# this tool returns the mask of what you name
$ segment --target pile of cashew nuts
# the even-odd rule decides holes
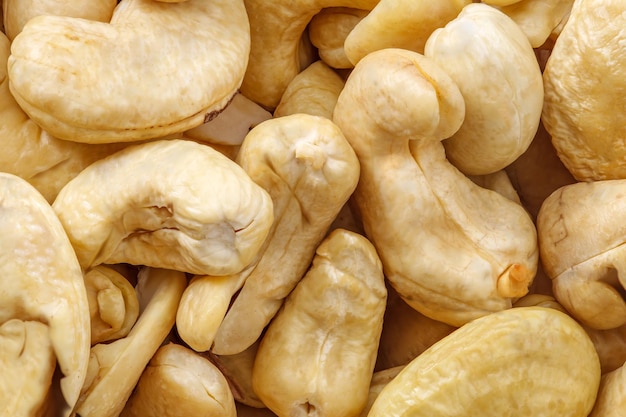
[[[305,417],[452,416],[478,415],[615,416],[626,404],[626,301],[626,3],[616,0],[75,0],[1,0],[0,75],[0,405],[0,416],[161,417],[214,416]]]

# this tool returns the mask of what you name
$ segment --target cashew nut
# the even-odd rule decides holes
[[[128,147],[87,167],[61,190],[53,206],[73,245],[81,265],[84,269],[104,263],[126,263],[178,270],[195,274],[227,275],[238,272],[250,263],[265,240],[273,220],[271,199],[266,191],[254,183],[240,166],[209,146],[186,140],[175,139],[149,142]]]
[[[287,299],[283,307],[271,322],[259,345],[252,373],[252,387],[264,404],[279,416],[357,416],[366,405],[381,331],[386,300],[386,292],[381,264],[374,248],[366,237],[336,228],[318,247],[312,266]]]
[[[19,357],[19,352],[23,352],[24,362],[11,362],[6,375],[0,379],[7,378],[14,374],[31,371],[45,378],[46,369],[30,369],[33,361],[45,364],[49,344],[52,349],[62,375],[60,386],[66,405],[62,411],[65,416],[75,404],[86,377],[89,354],[90,340],[89,307],[81,270],[71,245],[54,211],[42,196],[24,180],[11,174],[0,173],[0,270],[2,302],[0,306],[0,321],[7,342],[0,345],[7,357]],[[10,391],[6,392],[9,397],[32,394],[36,390],[43,392],[36,379],[25,381],[26,385],[20,385],[16,379],[8,379],[2,383],[7,384]],[[41,342],[41,352],[33,352],[30,338],[41,339],[43,330],[39,324],[29,324],[30,322],[41,323],[47,327],[45,334],[49,342]],[[43,399],[32,398],[34,405]],[[19,321],[7,324],[11,320]],[[28,403],[19,406],[28,407]],[[21,347],[16,350],[16,343]]]
[[[626,369],[623,365],[619,368],[603,375],[598,392],[596,401],[589,417],[619,417],[626,404],[626,396],[624,393],[624,387],[626,383]]]
[[[109,23],[105,23],[63,16],[38,16],[30,20],[12,43],[8,66],[11,91],[19,104],[36,123],[55,137],[76,141],[94,143],[154,138],[188,130],[209,120],[228,104],[240,85],[247,65],[250,45],[249,24],[243,0],[193,0],[172,4],[149,0],[122,0],[117,6]]]
[[[536,229],[529,215],[520,205],[497,193],[477,186],[447,161],[441,140],[452,135],[462,122],[464,113],[463,97],[451,79],[435,62],[415,52],[397,49],[388,49],[371,53],[359,62],[348,79],[335,108],[334,121],[339,125],[356,152],[361,165],[361,176],[354,195],[366,234],[376,247],[385,268],[386,277],[407,303],[428,317],[457,326],[483,315],[511,307],[512,300],[526,294],[537,269],[538,255]]]
[[[449,138],[443,141],[449,161],[464,173],[474,175],[491,173],[506,167],[521,155],[529,146],[537,131],[543,104],[543,87],[541,71],[533,50],[526,36],[515,22],[503,13],[492,7],[478,3],[472,3],[463,8],[458,17],[442,28],[435,30],[427,41],[424,54],[442,67],[459,87],[465,102],[465,118],[460,128]]]
[[[626,106],[626,56],[623,52],[626,39],[626,4],[622,1],[587,0],[574,2],[569,18],[555,43],[543,75],[545,94],[542,120],[562,161],[575,178],[580,181],[626,178],[626,124],[624,120],[624,110]]]

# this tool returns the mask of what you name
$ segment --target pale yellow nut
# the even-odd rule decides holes
[[[622,219],[626,202],[626,179],[582,182],[563,186],[551,194],[543,203],[537,217],[537,224],[542,263],[547,275],[552,279],[555,297],[573,316],[588,326],[599,329],[609,329],[626,324],[626,303],[623,298],[623,275],[626,270],[626,227]]]
[[[377,371],[372,375],[367,404],[360,414],[360,417],[367,417],[374,402],[384,387],[396,377],[404,367],[406,365],[400,365],[398,366],[392,367]]]
[[[0,414],[4,417],[29,417],[42,415],[42,411],[45,409],[48,393],[52,385],[52,379],[56,364],[56,360],[46,324],[36,321],[23,321],[19,319],[11,319],[0,325],[0,364],[2,368],[2,373],[0,377],[0,403],[2,407]]]
[[[399,374],[382,389],[371,408],[368,417],[424,416],[435,417],[458,417],[471,415],[490,416],[517,415],[555,417],[586,417],[592,409],[600,381],[600,366],[597,354],[588,336],[577,322],[567,315],[551,308],[535,307],[520,307],[497,312],[470,322],[436,343],[401,370]]]
[[[14,39],[28,21],[34,17],[42,15],[49,15],[68,16],[103,22],[108,22],[111,18],[114,9],[117,4],[117,0],[81,0],[77,1],[57,0],[3,0],[2,5],[5,33],[10,39]]]
[[[348,7],[366,10],[370,10],[377,4],[379,0],[306,0],[271,2],[263,0],[245,0],[245,5],[249,18],[251,31],[250,36],[251,44],[249,61],[240,91],[247,97],[271,111],[275,108],[290,81],[301,71],[298,46],[308,24],[315,15],[325,8],[332,7]]]
[[[619,417],[626,404],[626,395],[624,394],[626,389],[626,368],[622,367],[603,375],[594,407],[588,417]]]
[[[356,416],[365,408],[381,330],[386,300],[386,292],[382,267],[374,248],[368,240],[360,235],[336,228],[319,246],[310,269],[286,300],[284,306],[272,321],[259,345],[252,372],[252,387],[263,403],[280,417],[326,416]]]
[[[89,362],[89,371],[75,410],[79,416],[102,417],[117,417],[130,397],[146,366],[164,341],[174,325],[177,306],[187,283],[185,274],[181,272],[147,267],[141,270],[138,277],[137,292],[140,303],[141,313],[136,323],[127,336],[110,343],[101,343],[92,347]]]
[[[218,368],[209,361],[188,348],[178,344],[168,343],[158,349],[143,372],[134,391],[119,417],[187,417],[192,416],[215,417],[237,417],[235,403],[227,381]]]
[[[519,204],[522,204],[520,198],[509,177],[505,170],[499,170],[489,174],[479,175],[473,176],[468,174],[468,176],[474,183],[484,188],[492,190],[513,201]]]
[[[274,117],[286,116],[291,114],[302,113],[325,117],[332,120],[332,115],[337,99],[345,83],[341,77],[329,66],[324,61],[318,60],[309,66],[293,78],[285,90],[274,112]]]
[[[347,56],[344,49],[345,40],[349,34],[354,28],[369,12],[368,10],[342,7],[330,7],[322,10],[312,18],[308,26],[308,33],[312,43],[318,50],[320,60],[332,68],[337,68],[348,69],[353,68],[354,65]]]
[[[51,345],[61,374],[60,389],[66,404],[58,412],[67,415],[76,402],[86,377],[89,356],[90,338],[89,307],[82,273],[77,258],[60,222],[47,201],[30,185],[24,180],[11,174],[0,173],[0,287],[2,291],[2,303],[0,307],[0,324],[13,319],[42,322],[48,326],[46,332],[49,342],[40,344],[44,356],[47,343]]]
[[[39,16],[30,20],[12,43],[8,66],[11,91],[19,104],[34,121],[55,137],[89,143],[132,141],[159,137],[188,130],[209,120],[225,107],[240,86],[247,65],[250,41],[248,20],[243,0],[193,0],[172,4],[149,0],[123,0],[117,6],[109,23],[61,16]]]
[[[543,122],[562,161],[575,178],[580,181],[626,178],[626,124],[623,117],[626,106],[626,56],[623,52],[626,35],[623,29],[626,24],[626,4],[622,1],[585,0],[575,2],[568,19],[556,41],[544,72],[545,100],[542,117]]]
[[[515,22],[503,13],[485,4],[475,3],[466,6],[457,17],[444,27],[434,31],[427,41],[424,54],[446,71],[459,87],[465,102],[465,119],[457,132],[443,142],[449,161],[465,174],[476,175],[491,173],[505,168],[527,150],[537,131],[540,120],[543,102],[543,90],[542,75],[532,47],[526,36]]]
[[[478,186],[448,162],[441,140],[452,135],[464,119],[464,102],[461,93],[442,67],[423,55],[408,50],[388,49],[371,53],[359,62],[349,77],[336,105],[333,119],[341,128],[357,154],[361,165],[360,180],[354,195],[366,234],[376,247],[385,268],[386,277],[407,303],[428,317],[457,327],[480,316],[511,307],[512,301],[523,294],[531,284],[537,268],[538,256],[536,229],[528,213],[517,203],[493,191]]]
[[[188,140],[175,139],[154,141],[129,147],[89,166],[62,188],[53,206],[70,239],[83,269],[99,264],[129,263],[178,270],[195,274],[227,275],[239,272],[250,263],[263,243],[273,221],[272,201],[267,192],[252,181],[242,168],[222,154],[208,146]]]
[[[449,22],[457,17],[464,7],[472,2],[469,0],[440,0],[435,2],[430,0],[381,0],[368,15],[358,22],[346,38],[344,45],[345,54],[353,65],[359,61],[370,52],[386,48],[399,48],[424,53],[425,45],[428,39],[435,30],[444,26]]]
[[[238,155],[238,162],[253,180],[269,193],[273,202],[275,220],[260,257],[234,300],[216,334],[212,351],[217,354],[231,354],[241,352],[256,340],[305,273],[315,253],[316,248],[325,236],[330,226],[357,186],[360,169],[357,157],[340,129],[328,118],[301,113],[272,119],[261,123],[248,134]]]

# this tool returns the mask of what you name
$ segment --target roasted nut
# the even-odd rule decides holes
[[[12,43],[8,66],[10,89],[18,103],[35,122],[52,135],[58,138],[91,143],[131,141],[159,137],[188,130],[205,122],[228,104],[241,83],[246,67],[250,45],[249,24],[243,0],[191,0],[175,4],[169,4],[151,0],[123,0],[117,6],[109,23],[105,23],[62,16],[38,16],[30,20]]]
[[[289,296],[283,307],[270,324],[259,345],[252,373],[253,388],[263,403],[280,417],[324,415],[329,416],[357,416],[366,405],[382,325],[386,296],[382,267],[374,248],[363,236],[337,228],[319,246],[311,268]]]
[[[250,263],[265,240],[273,220],[271,199],[267,192],[253,182],[240,166],[209,146],[186,140],[175,139],[155,141],[132,146],[90,165],[64,187],[52,205],[70,238],[83,269],[105,263],[126,263],[170,269],[197,274],[226,275],[239,272]]]
[[[600,381],[600,365],[593,345],[580,325],[569,316],[552,308],[534,307],[520,307],[497,312],[477,319],[459,328],[412,361],[390,382],[384,387],[372,405],[368,417],[419,416],[444,416],[449,417],[474,415],[487,416],[511,415],[513,411],[525,415],[586,417],[592,409]]]
[[[349,77],[336,105],[333,120],[338,124],[353,147],[361,164],[361,175],[354,197],[359,209],[365,232],[377,249],[385,268],[386,277],[406,302],[424,315],[454,326],[459,326],[480,316],[511,307],[512,300],[526,294],[537,269],[538,255],[536,229],[529,215],[520,205],[497,193],[477,186],[447,161],[441,140],[451,135],[462,124],[464,109],[461,93],[442,68],[433,61],[415,52],[397,49],[388,49],[371,53],[359,62]]]

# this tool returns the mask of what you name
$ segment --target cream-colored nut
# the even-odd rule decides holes
[[[0,403],[3,409],[0,414],[7,417],[29,417],[43,415],[42,411],[46,406],[45,402],[52,383],[52,379],[56,364],[56,360],[49,336],[47,324],[35,321],[23,321],[19,319],[11,319],[0,325],[0,364],[2,371],[0,378]]]
[[[211,119],[229,102],[241,83],[247,64],[250,45],[249,24],[243,0],[191,0],[175,4],[167,4],[152,0],[122,0],[117,6],[109,23],[61,16],[38,16],[30,20],[12,43],[8,66],[11,91],[19,104],[34,121],[55,137],[89,143],[132,141],[159,137],[187,130]]]
[[[376,247],[385,267],[386,277],[407,303],[428,317],[457,327],[480,316],[511,307],[512,300],[526,294],[537,269],[538,255],[536,229],[528,213],[517,203],[493,191],[477,186],[447,161],[441,140],[452,135],[463,121],[464,108],[462,95],[445,71],[433,61],[415,52],[398,49],[388,49],[371,53],[359,62],[348,79],[335,108],[334,118],[357,153],[361,166],[360,180],[354,195],[366,234]]]
[[[381,264],[374,248],[368,240],[360,235],[336,228],[318,247],[312,266],[287,299],[284,306],[271,322],[259,345],[252,373],[252,387],[264,404],[280,417],[295,416],[357,416],[366,405],[381,331],[386,300],[386,292]]]
[[[524,206],[535,220],[544,200],[557,189],[565,185],[577,182],[559,158],[551,142],[551,138],[541,122],[540,124],[537,133],[527,150],[508,166],[505,169]]]
[[[28,21],[34,17],[42,15],[49,15],[68,16],[103,22],[108,22],[111,18],[114,9],[117,4],[117,0],[92,0],[70,1],[48,0],[3,0],[2,4],[5,33],[10,39],[14,39]]]
[[[595,329],[585,326],[584,327],[595,347],[599,357],[603,374],[613,371],[623,366],[626,361],[626,325],[615,328],[604,330]]]
[[[330,67],[335,68],[349,69],[353,68],[353,64],[346,55],[344,48],[344,42],[348,35],[352,30],[369,12],[368,10],[342,7],[330,7],[322,10],[312,18],[308,26],[308,33],[312,43],[318,50],[319,58]]]
[[[494,6],[507,6],[512,5],[521,1],[523,0],[481,0],[482,3],[488,4]]]
[[[274,110],[286,88],[291,81],[302,69],[299,64],[298,46],[304,32],[311,19],[324,8],[333,7],[347,7],[367,10],[371,10],[380,0],[307,0],[271,2],[263,0],[245,0],[245,5],[249,16],[251,45],[248,65],[240,91],[247,97],[271,111]]]
[[[617,417],[621,416],[622,411],[626,406],[626,396],[625,392],[626,386],[626,369],[623,365],[619,368],[603,375],[598,392],[596,401],[589,417]]]
[[[93,417],[116,417],[121,413],[144,369],[164,341],[174,325],[177,306],[187,282],[184,272],[144,267],[139,273],[136,291],[140,302],[140,315],[135,325],[127,336],[107,344],[101,343],[92,347],[89,362],[89,371],[75,410],[78,415]]]
[[[526,415],[586,417],[592,409],[600,381],[600,366],[596,352],[588,336],[577,322],[567,315],[551,308],[535,307],[520,307],[497,312],[477,319],[459,328],[412,361],[391,381],[384,387],[374,402],[368,416],[458,417],[472,415],[488,417],[519,414]]]
[[[589,327],[601,329],[609,329],[626,324],[626,303],[622,295],[626,268],[626,223],[623,219],[626,205],[626,179],[576,183],[563,186],[550,195],[542,205],[537,218],[537,223],[541,260],[547,275],[552,279],[555,298],[577,319]]]
[[[90,311],[91,335],[91,345],[124,337],[129,333],[139,314],[139,303],[133,286],[124,276],[110,267],[104,265],[100,265],[91,269],[84,274],[84,281],[86,286]]]
[[[523,0],[507,6],[501,7],[500,10],[516,22],[526,35],[533,48],[538,48],[545,44],[558,26],[569,13],[575,0]]]
[[[251,128],[266,120],[272,118],[272,114],[247,98],[238,92],[233,98],[231,102],[212,120],[208,122],[184,132],[185,137],[213,144],[239,146]]]
[[[492,190],[513,201],[521,205],[521,200],[508,175],[505,170],[499,170],[489,174],[479,175],[473,176],[468,174],[468,176],[474,183],[484,188]]]
[[[0,135],[3,139],[3,150],[0,154],[0,172],[7,172],[18,176],[26,180],[45,196],[47,202],[52,203],[63,186],[89,164],[110,154],[122,148],[125,144],[103,144],[97,145],[73,143],[54,138],[44,131],[24,113],[15,100],[9,90],[9,83],[6,65],[10,52],[10,40],[0,31]]]
[[[446,71],[459,87],[465,102],[465,119],[457,132],[443,142],[449,161],[466,174],[477,175],[490,173],[503,169],[519,157],[529,146],[537,131],[540,120],[543,102],[543,91],[542,74],[532,47],[525,35],[516,23],[503,13],[485,4],[473,3],[463,8],[458,17],[442,28],[435,30],[427,41],[424,54]]]
[[[267,192],[253,182],[243,169],[230,159],[206,145],[187,140],[175,139],[149,142],[129,147],[89,166],[67,184],[60,192],[53,206],[73,245],[81,265],[85,269],[103,263],[126,263],[178,270],[195,274],[227,275],[239,272],[252,261],[268,233],[273,220],[271,199]]]
[[[217,332],[212,349],[215,354],[234,354],[242,351],[255,342],[307,270],[318,246],[341,209],[356,188],[360,170],[358,159],[342,132],[332,121],[324,117],[305,114],[295,114],[266,121],[254,128],[246,137],[238,155],[238,162],[256,183],[268,191],[273,201],[275,220],[263,252],[233,302]]]
[[[3,300],[0,306],[0,324],[15,319],[26,321],[40,321],[48,326],[47,334],[61,373],[60,387],[68,409],[61,410],[65,416],[76,402],[86,374],[89,356],[90,339],[89,308],[82,272],[71,245],[56,215],[43,196],[24,180],[11,174],[0,173],[0,286]],[[42,348],[45,353],[45,343]]]
[[[542,117],[543,122],[562,161],[575,178],[580,181],[626,178],[626,124],[624,120],[624,109],[626,105],[626,54],[623,53],[626,33],[623,29],[626,24],[626,4],[622,1],[587,0],[575,2],[566,24],[556,41],[544,72],[545,99]]]
[[[471,3],[471,0],[439,0],[435,2],[428,0],[381,0],[366,17],[361,20],[346,37],[344,45],[345,53],[353,65],[371,52],[386,48],[400,48],[423,53],[427,40],[436,29],[442,27],[452,20],[456,18],[465,6]]]
[[[209,361],[186,347],[177,344],[169,343],[159,348],[142,374],[134,391],[119,417],[184,417],[195,416],[218,417],[236,417],[235,403],[227,381],[220,371]]]
[[[405,366],[401,365],[377,371],[373,374],[370,384],[370,386],[367,405],[360,414],[360,417],[367,417],[374,402],[384,387],[396,377]]]
[[[341,77],[330,67],[320,60],[313,63],[293,78],[285,90],[274,112],[274,117],[279,117],[299,113],[303,113],[320,116],[332,119],[332,114],[338,97],[345,83]]]

